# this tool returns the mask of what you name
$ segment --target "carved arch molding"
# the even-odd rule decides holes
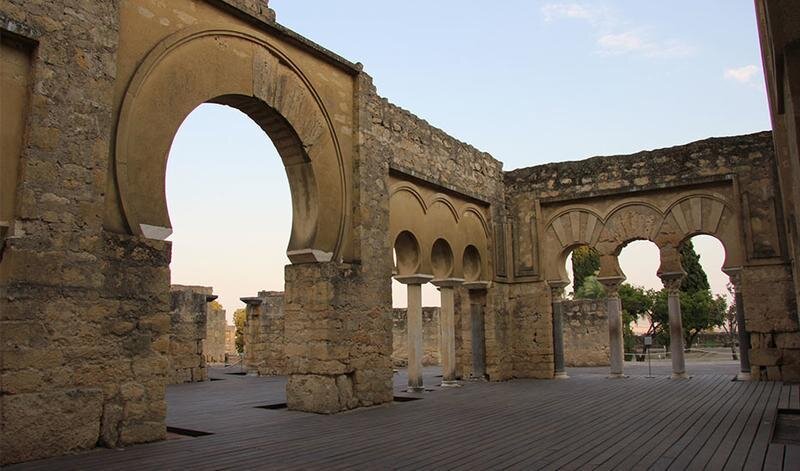
[[[242,30],[187,28],[168,37],[150,51],[138,67],[124,95],[117,128],[113,171],[116,182],[123,221],[131,234],[164,240],[172,231],[166,202],[165,183],[167,156],[175,134],[186,116],[200,104],[208,102],[233,106],[251,117],[271,138],[283,162],[291,190],[293,213],[292,229],[287,254],[292,263],[329,261],[341,259],[350,222],[348,211],[350,196],[347,172],[333,123],[322,100],[302,71],[286,56],[264,39]]]
[[[741,266],[744,260],[742,237],[738,212],[732,204],[718,194],[704,193],[695,193],[670,200],[661,206],[648,201],[628,200],[615,205],[603,214],[588,206],[576,205],[560,209],[546,223],[544,233],[544,266],[548,280],[566,279],[564,263],[569,253],[576,247],[587,246],[595,247],[602,257],[616,257],[625,245],[634,240],[648,240],[654,242],[662,251],[662,269],[679,269],[677,257],[677,249],[682,242],[695,235],[704,234],[716,237],[723,245],[726,252],[725,267]]]

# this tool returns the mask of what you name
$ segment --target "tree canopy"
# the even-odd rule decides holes
[[[234,324],[236,328],[235,333],[235,343],[237,351],[240,354],[244,352],[244,331],[246,319],[246,309],[241,308],[234,311]]]
[[[721,296],[712,296],[708,279],[700,263],[700,259],[691,241],[685,241],[680,248],[682,265],[686,275],[681,284],[680,298],[684,343],[686,349],[691,348],[698,334],[705,330],[725,325],[728,309],[727,300]],[[661,345],[669,345],[668,295],[666,290],[650,290],[624,283],[620,286],[619,294],[623,312],[623,321],[626,351],[631,351],[634,345],[634,335],[631,328],[633,322],[641,318],[649,318],[651,323],[649,335],[654,335]],[[596,277],[600,264],[599,255],[595,249],[584,246],[573,251],[572,257],[574,281],[574,298],[579,299],[599,299],[606,296],[605,290]]]
[[[600,266],[599,254],[596,249],[588,246],[582,246],[572,251],[573,284],[573,288],[576,293],[581,289],[585,281],[588,277],[595,276],[599,270]]]

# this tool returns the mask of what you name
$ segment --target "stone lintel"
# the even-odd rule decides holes
[[[490,281],[472,281],[468,282],[464,282],[461,286],[469,290],[484,290],[488,289],[491,283]]]
[[[395,276],[395,280],[403,284],[424,284],[429,282],[433,279],[433,275],[419,274],[412,275],[407,275]]]
[[[258,297],[243,297],[239,299],[244,303],[248,305],[257,306],[262,304],[264,300],[262,298]]]
[[[448,278],[446,279],[436,279],[431,281],[432,284],[440,288],[451,287],[455,287],[463,284],[465,279],[455,278]]]

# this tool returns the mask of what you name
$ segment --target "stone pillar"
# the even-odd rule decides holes
[[[419,275],[399,276],[394,277],[397,281],[407,286],[407,321],[408,343],[408,391],[413,392],[424,392],[422,369],[423,344],[422,339],[422,314],[421,285],[431,280],[433,276],[417,274]]]
[[[621,303],[618,292],[620,284],[625,280],[624,276],[601,277],[597,279],[605,287],[607,298],[607,308],[609,331],[610,369],[610,378],[624,378],[623,370],[624,360],[624,350]]]
[[[484,306],[486,301],[486,295],[489,285],[489,281],[473,281],[464,283],[463,287],[469,290],[470,306],[470,324],[471,354],[472,370],[471,377],[482,380],[486,379],[486,360]]]
[[[254,346],[259,343],[258,335],[260,329],[257,321],[260,317],[261,306],[264,301],[262,297],[243,297],[239,299],[246,305],[245,325],[243,335],[243,349],[244,347],[242,365],[249,375],[258,375],[260,360],[257,355]]]
[[[734,290],[734,299],[736,310],[736,318],[739,346],[740,371],[737,375],[737,379],[741,381],[749,381],[751,378],[751,368],[749,358],[750,340],[750,336],[746,329],[746,324],[743,298],[741,288],[741,268],[723,270],[729,277]]]
[[[569,283],[561,281],[554,281],[548,282],[551,292],[552,320],[553,336],[554,372],[554,379],[564,379],[569,378],[565,370],[564,347],[563,322],[563,295],[564,289]]]
[[[683,272],[672,272],[668,273],[663,273],[659,275],[664,285],[668,292],[668,307],[670,330],[670,347],[672,367],[672,379],[678,379],[688,378],[685,367],[683,332],[681,310],[680,303],[680,288],[681,282],[686,273]]]
[[[440,326],[441,336],[441,354],[443,373],[442,387],[456,387],[460,386],[456,380],[455,325],[454,288],[462,284],[464,280],[462,279],[451,278],[449,279],[435,280],[431,282],[439,288],[441,295]]]

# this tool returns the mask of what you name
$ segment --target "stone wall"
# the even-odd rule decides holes
[[[202,348],[206,363],[224,363],[226,350],[226,330],[227,326],[226,311],[218,304],[213,302],[208,304],[208,312],[206,326],[206,335]]]
[[[5,0],[0,5],[0,29],[24,36],[32,51],[24,136],[20,159],[14,211],[0,259],[0,376],[0,423],[0,464],[30,460],[104,445],[113,447],[165,438],[164,379],[169,338],[169,243],[104,233],[102,223],[111,136],[114,124],[112,99],[118,41],[118,2],[94,2]]]
[[[439,321],[440,307],[423,307],[422,311],[423,321],[423,353],[422,362],[423,366],[430,366],[439,365],[441,360],[440,351],[440,326]],[[405,367],[408,363],[408,342],[407,319],[407,310],[404,308],[395,308],[393,311],[393,351],[392,358],[394,366]]]
[[[726,248],[725,268],[731,272],[740,272],[747,330],[752,334],[752,373],[755,378],[792,380],[797,377],[796,353],[791,342],[773,343],[775,336],[786,338],[799,334],[795,295],[776,174],[776,163],[771,132],[709,139],[684,145],[624,156],[596,157],[582,161],[547,164],[505,173],[506,199],[511,216],[511,251],[514,255],[511,270],[516,281],[563,280],[565,256],[577,245],[594,245],[601,253],[601,276],[624,276],[616,261],[616,250],[631,240],[652,239],[661,249],[663,270],[677,270],[675,248],[681,240],[701,233],[716,236]]]
[[[236,347],[236,325],[225,325],[225,355],[239,355]]]
[[[577,299],[563,301],[563,323],[565,358],[565,365],[574,367],[593,366],[608,366],[610,357],[607,306],[606,300]]]
[[[168,375],[168,384],[174,384],[207,381],[206,355],[203,349],[204,343],[207,333],[207,320],[209,312],[208,302],[215,298],[210,287],[172,285],[170,292],[172,304]]]
[[[244,366],[248,371],[262,375],[286,375],[285,330],[285,321],[283,308],[284,298],[283,292],[277,292],[261,291],[256,298],[247,298],[246,322],[244,332]]]

